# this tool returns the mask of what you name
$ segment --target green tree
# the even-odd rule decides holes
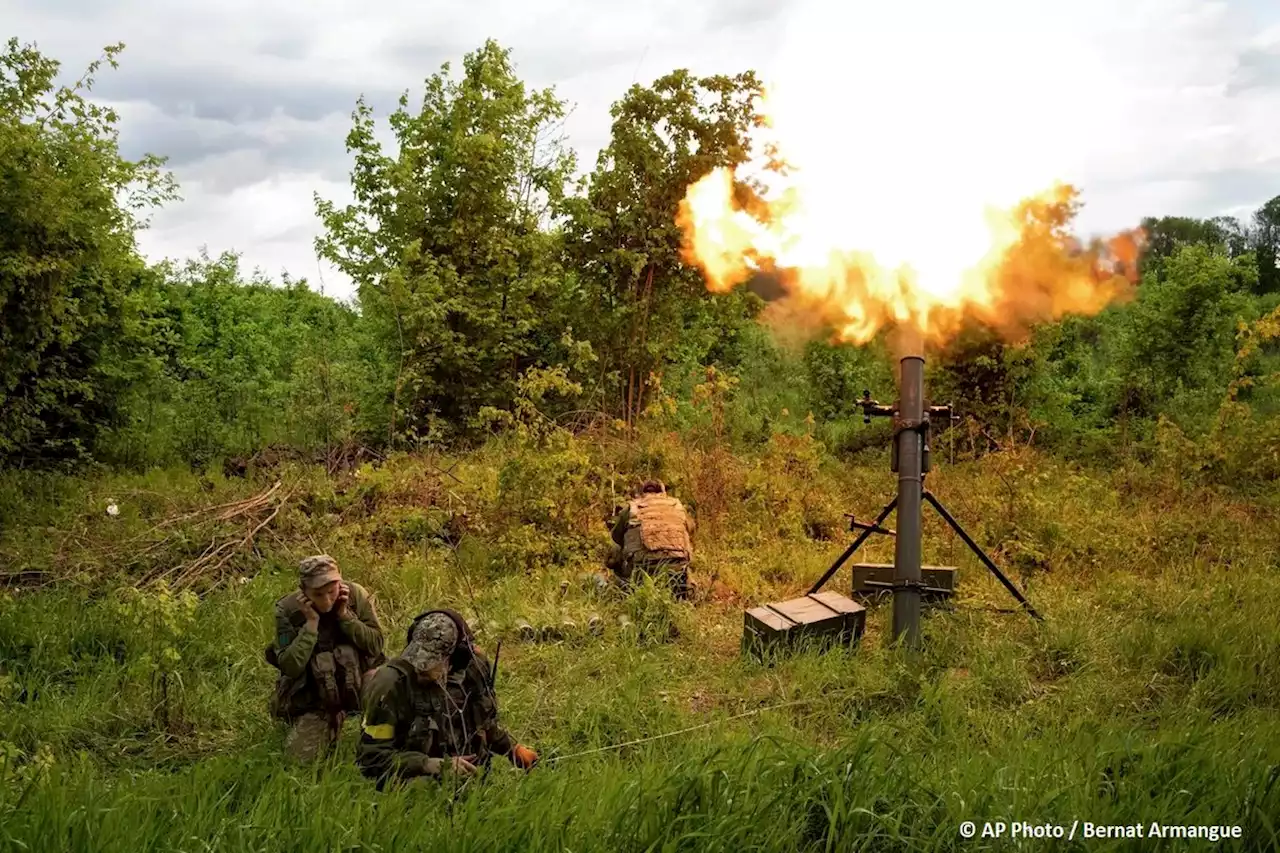
[[[137,468],[177,460],[200,467],[225,454],[250,454],[269,444],[281,444],[305,452],[347,441],[358,432],[358,404],[365,368],[360,355],[358,316],[348,307],[309,289],[304,281],[286,277],[278,286],[260,277],[243,278],[237,254],[227,252],[214,259],[204,253],[181,264],[163,263],[153,269],[153,293],[144,313],[151,368],[130,385],[125,423],[113,431],[104,456],[117,463]]]
[[[118,151],[117,113],[85,99],[103,62],[114,68],[123,45],[113,45],[70,87],[55,84],[61,63],[11,38],[0,58],[0,462],[31,464],[78,457],[91,452],[103,429],[117,420],[119,396],[137,373],[138,293],[145,283],[145,268],[135,248],[135,231],[145,225],[141,212],[176,197],[176,188],[161,159],[149,155],[131,162]]]
[[[895,385],[888,353],[880,338],[862,348],[833,342],[833,335],[823,339],[810,341],[804,348],[803,361],[811,400],[810,404],[815,414],[827,420],[837,420],[862,415],[858,403],[865,391],[870,391],[873,397],[891,396]]]
[[[1114,306],[1095,316],[1070,316],[1057,323],[1043,325],[1035,330],[1031,354],[1035,367],[1028,379],[1026,394],[1031,422],[1038,424],[1037,443],[1077,458],[1106,458],[1116,450],[1117,422],[1124,383],[1117,367],[1124,326],[1128,319],[1128,306]]]
[[[1252,236],[1257,259],[1257,269],[1258,273],[1257,290],[1262,293],[1272,293],[1280,291],[1280,195],[1263,204],[1255,213]]]
[[[507,408],[523,369],[538,362],[539,342],[560,337],[557,326],[559,298],[564,287],[555,235],[547,230],[558,219],[573,161],[559,132],[567,107],[551,90],[530,91],[517,76],[508,52],[491,40],[464,58],[461,79],[451,80],[447,63],[427,81],[420,108],[410,111],[407,92],[389,121],[398,150],[388,155],[376,139],[374,115],[362,98],[346,145],[356,160],[350,177],[356,203],[341,209],[317,196],[317,209],[326,229],[317,248],[357,283],[361,313],[391,356],[381,377],[380,390],[390,406],[388,437],[393,441],[430,438],[470,424],[483,406]]]
[[[1228,217],[1218,217],[1211,219],[1199,219],[1187,217],[1168,216],[1164,217],[1148,217],[1142,220],[1141,227],[1146,236],[1146,246],[1140,265],[1143,274],[1153,273],[1160,278],[1166,262],[1183,246],[1196,245],[1228,251],[1232,256],[1242,254],[1247,250],[1247,235],[1238,221]]]
[[[1031,421],[1031,380],[1037,370],[1037,352],[1025,343],[1011,346],[990,329],[968,326],[938,355],[927,363],[931,373],[927,386],[934,401],[954,403],[958,413],[970,424],[973,437],[972,448],[978,452],[1010,445],[1026,438],[1035,426]]]
[[[689,344],[718,336],[690,335],[690,331],[716,324],[706,305],[712,300],[699,273],[681,261],[682,236],[676,217],[689,186],[716,167],[740,165],[751,157],[749,132],[761,122],[755,104],[762,88],[754,72],[698,78],[680,69],[645,87],[635,85],[612,108],[612,134],[582,194],[570,202],[571,218],[566,227],[566,257],[580,275],[579,328],[591,338],[601,356],[600,370],[608,401],[631,423],[646,407],[649,377],[671,362],[698,362],[706,354],[694,351]],[[727,315],[749,315],[757,303],[735,293],[726,300],[739,303]]]
[[[1173,403],[1188,392],[1203,397],[1206,404],[1216,405],[1231,377],[1235,353],[1235,332],[1238,322],[1255,312],[1247,294],[1256,287],[1256,269],[1248,255],[1233,259],[1202,245],[1181,246],[1167,262],[1162,279],[1146,278],[1141,285],[1138,300],[1127,313],[1123,339],[1118,352],[1119,370],[1126,384],[1124,409],[1150,416],[1165,411],[1175,417],[1182,409]]]

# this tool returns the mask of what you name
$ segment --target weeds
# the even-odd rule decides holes
[[[188,850],[444,849],[449,850],[653,849],[972,850],[956,833],[960,821],[1239,823],[1246,835],[1223,849],[1270,849],[1279,842],[1274,816],[1280,812],[1280,581],[1274,574],[1276,523],[1268,513],[1189,483],[1168,490],[1153,471],[1088,472],[1026,451],[935,469],[930,486],[1007,565],[1038,553],[1029,591],[1046,624],[990,609],[1010,606],[1006,592],[927,515],[924,559],[961,568],[957,606],[930,610],[922,653],[907,657],[886,648],[890,609],[874,606],[857,650],[804,651],[762,664],[738,656],[743,606],[798,594],[823,570],[851,534],[811,535],[815,524],[845,511],[867,518],[893,489],[880,464],[865,468],[836,463],[808,436],[784,435],[726,463],[719,532],[699,528],[693,571],[695,604],[674,601],[661,583],[643,581],[630,596],[598,580],[608,515],[640,476],[677,474],[696,484],[703,453],[656,432],[625,454],[608,442],[497,443],[453,462],[401,455],[334,480],[288,470],[294,497],[257,544],[254,571],[223,579],[196,598],[162,585],[145,587],[101,562],[111,545],[175,516],[260,495],[260,485],[159,473],[32,486],[0,480],[0,494],[29,496],[0,536],[8,574],[75,564],[87,578],[118,578],[116,585],[14,587],[0,597],[0,847],[29,849]],[[262,659],[274,600],[292,588],[297,558],[317,550],[335,554],[348,576],[373,592],[394,653],[408,619],[430,605],[453,604],[475,621],[484,647],[503,641],[498,692],[506,724],[548,760],[527,778],[503,765],[459,793],[440,785],[376,794],[351,765],[356,732],[350,726],[333,761],[317,772],[283,764],[280,733],[266,712],[272,674]],[[872,540],[859,559],[890,561],[892,542]],[[100,509],[108,496],[122,507],[114,518]],[[521,621],[537,628],[535,641],[520,639]]]

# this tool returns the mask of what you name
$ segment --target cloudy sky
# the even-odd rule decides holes
[[[1280,2],[1269,0],[878,0],[775,2],[768,0],[579,0],[436,2],[313,0],[155,2],[151,0],[0,0],[6,35],[34,42],[77,75],[110,41],[126,42],[120,68],[101,75],[96,95],[120,109],[125,152],[167,154],[184,199],[156,215],[141,247],[154,259],[233,249],[273,278],[283,270],[343,297],[352,289],[331,267],[318,270],[311,243],[317,231],[312,192],[343,202],[349,197],[344,139],[355,99],[363,93],[383,116],[403,91],[492,37],[513,50],[520,74],[534,86],[551,85],[576,107],[567,130],[582,165],[591,164],[609,135],[609,105],[633,82],[646,83],[674,68],[731,73],[749,68],[810,95],[806,133],[821,133],[829,109],[831,133],[888,139],[907,126],[914,157],[928,159],[963,138],[971,151],[1020,123],[1019,143],[1053,155],[1059,176],[1080,186],[1086,206],[1079,225],[1086,230],[1122,229],[1148,214],[1244,214],[1280,191]]]

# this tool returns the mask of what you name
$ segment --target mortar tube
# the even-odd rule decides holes
[[[893,633],[895,643],[905,638],[906,647],[912,649],[920,648],[920,626],[921,594],[918,585],[921,579],[922,555],[922,461],[923,433],[917,429],[899,429],[895,439],[898,451],[898,496],[895,547]],[[919,424],[923,418],[923,346],[918,339],[904,341],[900,366],[898,417],[902,423]]]

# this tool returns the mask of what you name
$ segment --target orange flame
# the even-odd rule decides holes
[[[982,188],[960,180],[942,208],[959,222],[931,217],[929,208],[877,210],[894,204],[891,191],[859,206],[849,173],[857,163],[806,173],[803,163],[785,172],[775,163],[752,175],[759,162],[733,170],[718,167],[689,187],[677,221],[684,235],[683,259],[702,270],[711,291],[725,292],[764,269],[778,273],[794,303],[835,328],[839,339],[861,345],[885,328],[909,329],[933,344],[944,344],[968,321],[980,321],[1011,340],[1024,335],[1033,324],[1072,314],[1092,314],[1131,295],[1144,235],[1136,229],[1084,246],[1066,230],[1077,209],[1077,190],[1061,183],[1008,207],[977,200]],[[862,164],[861,181],[876,167]],[[781,141],[770,145],[770,151],[786,150]],[[951,189],[943,186],[935,192],[941,198]],[[858,221],[845,232],[841,224]],[[871,183],[886,176],[872,174]]]

